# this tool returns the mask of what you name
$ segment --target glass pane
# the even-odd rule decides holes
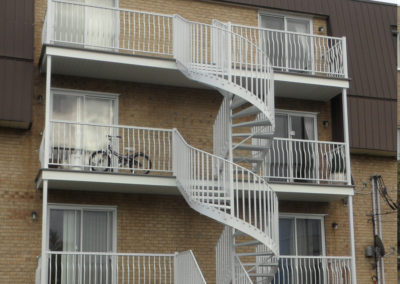
[[[286,218],[280,218],[279,225],[279,232],[280,242],[279,240],[280,248],[280,254],[283,255],[295,255],[295,236],[294,219]]]
[[[51,209],[50,211],[50,215],[49,246],[50,251],[80,251],[80,211],[74,210],[69,210]]]
[[[284,46],[285,48],[285,35],[283,31],[284,29],[284,17],[269,16],[263,15],[261,18],[261,27],[264,28],[276,30],[277,31],[266,30],[260,34],[261,38],[262,47],[269,59],[273,67],[277,67],[286,68],[286,60],[285,56],[286,52]]]
[[[322,245],[321,224],[321,220],[315,219],[296,219],[297,239],[297,249],[298,255],[309,256],[317,256],[322,255],[323,251],[322,250]]]
[[[284,18],[279,16],[265,15],[261,15],[261,27],[270,29],[283,30],[284,30]]]
[[[83,229],[82,251],[89,252],[107,252],[112,251],[112,223],[111,212],[97,211],[84,211],[83,216]]]
[[[84,41],[84,19],[85,9],[83,6],[71,4],[69,3],[55,2],[55,16],[54,39],[60,43],[65,45],[68,44],[68,45],[81,46]],[[74,0],[68,2],[85,2],[82,0]]]
[[[83,122],[95,124],[112,125],[114,122],[114,101],[110,99],[107,99],[95,97],[86,97],[85,101],[83,117]],[[90,151],[96,151],[100,149],[106,149],[107,141],[108,143],[107,135],[113,135],[113,127],[103,126],[84,126],[84,136],[83,138],[85,147],[83,148]]]
[[[117,12],[113,10],[101,8],[91,7],[86,7],[86,18],[85,23],[86,27],[85,36],[85,45],[92,47],[103,49],[112,48],[116,47],[116,41],[117,37],[116,30],[116,26]],[[94,5],[109,7],[115,7],[115,0],[85,0],[85,2],[89,4]]]
[[[81,97],[70,95],[54,94],[53,97],[53,102],[52,119],[58,120],[73,121],[78,121],[79,117],[78,110],[78,101]]]
[[[310,34],[310,22],[307,20],[295,19],[287,18],[287,31],[298,33],[302,33],[300,34],[287,34],[287,40],[288,64],[290,69],[294,69],[300,71],[305,71],[311,69],[311,50],[312,46],[311,37],[301,34]]]
[[[275,137],[284,138],[288,138],[288,115],[284,114],[276,114],[275,121],[276,126],[275,127]]]

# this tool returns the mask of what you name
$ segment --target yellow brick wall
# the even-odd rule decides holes
[[[33,96],[33,125],[29,131],[0,128],[0,234],[0,283],[33,283],[37,262],[36,257],[41,253],[41,192],[35,189],[34,180],[39,168],[38,152],[43,128],[44,103],[39,103],[36,97],[45,95],[44,76],[39,73],[36,65],[34,77],[35,85]],[[220,225],[192,211],[185,203],[181,197],[91,193],[62,191],[50,193],[51,202],[106,204],[118,206],[118,224],[119,250],[124,251],[169,252],[177,250],[193,249],[202,269],[210,283],[214,283],[214,264],[215,258],[214,247],[221,229]],[[214,91],[205,91],[181,88],[64,77],[55,75],[53,85],[58,87],[120,93],[120,124],[162,127],[168,128],[177,127],[191,144],[205,150],[210,151],[212,147],[212,125],[222,97]],[[355,215],[356,242],[358,283],[372,283],[370,277],[374,272],[371,268],[371,260],[363,257],[365,245],[373,245],[372,232],[372,225],[367,214],[371,212],[371,205],[369,177],[376,173],[382,174],[392,197],[396,184],[396,161],[392,158],[352,155],[352,166],[357,192],[354,205]],[[168,13],[178,13],[190,19],[208,22],[213,18],[245,24],[257,24],[257,13],[255,9],[196,1],[183,0],[165,1],[133,1],[121,0],[121,7]],[[293,212],[326,214],[327,255],[340,255],[347,254],[349,248],[347,207],[340,201],[320,204],[281,202],[281,212]],[[319,139],[328,141],[331,137],[330,129],[323,128],[322,120],[330,120],[330,103],[302,102],[286,99],[277,99],[277,108],[319,112]],[[46,7],[46,0],[35,0],[35,62],[37,65],[41,49],[41,30]],[[396,245],[396,214],[383,215],[384,243],[387,249]],[[396,259],[393,255],[385,259],[386,275],[386,283],[397,283]],[[39,221],[32,222],[30,216],[32,211],[39,212]],[[335,221],[339,224],[339,229],[334,232],[329,225]],[[382,212],[390,210],[382,202]],[[316,18],[315,28],[323,24]],[[155,111],[156,106],[164,106],[163,110]],[[363,180],[367,182],[367,188],[362,189]],[[155,217],[150,222],[145,216]]]

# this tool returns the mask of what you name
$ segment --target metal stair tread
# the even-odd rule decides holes
[[[233,124],[232,127],[234,128],[243,127],[260,126],[271,126],[271,121],[269,120],[256,120],[252,121],[244,122]]]
[[[263,159],[259,158],[245,157],[234,157],[233,160],[234,163],[239,162],[255,163],[259,163],[263,162]]]
[[[258,114],[259,113],[261,112],[260,109],[255,106],[251,106],[249,107],[244,109],[236,113],[232,114],[232,119],[240,118],[245,116]]]
[[[261,252],[248,252],[240,253],[236,253],[236,256],[242,257],[243,256],[268,256],[273,255],[273,253],[269,251],[263,251]]]
[[[271,133],[267,133],[259,134],[246,133],[245,132],[241,133],[234,133],[233,132],[232,137],[237,138],[244,137],[248,137],[252,136],[252,138],[265,139],[271,139],[275,136]]]
[[[235,243],[234,246],[237,247],[248,246],[252,246],[262,244],[260,241],[256,240],[252,241],[238,243]]]
[[[238,149],[254,151],[267,151],[269,148],[265,146],[261,146],[248,144],[233,144],[233,149]]]

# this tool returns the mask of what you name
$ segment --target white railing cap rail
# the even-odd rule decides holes
[[[336,145],[340,145],[345,146],[346,143],[344,142],[325,141],[315,140],[301,139],[285,138],[277,137],[272,138],[275,140],[288,141],[298,142],[311,143],[328,144]]]
[[[83,122],[74,122],[62,120],[50,120],[50,123],[60,123],[78,125],[90,126],[101,127],[125,128],[134,129],[147,130],[162,131],[167,132],[171,132],[174,130],[170,129],[159,128],[147,127],[131,126],[125,125],[103,124],[99,124]]]
[[[293,259],[335,259],[346,260],[350,260],[353,258],[350,256],[302,256],[284,255],[280,255],[276,257],[282,258]]]
[[[120,11],[133,13],[144,14],[151,16],[156,16],[167,17],[172,18],[172,15],[168,14],[157,13],[137,10],[115,7],[100,5],[95,5],[82,2],[76,2],[61,0],[50,0],[53,2],[63,3],[66,4],[70,4],[78,6],[88,7],[104,9],[116,11]]]
[[[92,255],[113,256],[128,256],[149,257],[159,257],[157,256],[164,257],[173,257],[177,255],[175,254],[169,254],[149,253],[128,253],[108,252],[84,252],[64,251],[47,251],[47,254],[51,254],[70,255],[78,255],[76,254],[83,255]]]
[[[261,27],[244,25],[232,23],[230,24],[234,27],[244,28],[253,29],[264,31],[268,31],[281,33],[286,34],[291,34],[305,36],[323,38],[328,39],[332,39],[341,40],[346,37],[336,37],[324,35],[320,35],[312,34],[297,32],[286,31],[273,29]]]

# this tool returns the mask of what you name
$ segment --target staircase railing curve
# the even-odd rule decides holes
[[[188,77],[199,82],[240,97],[259,109],[270,121],[272,126],[274,126],[274,88],[273,69],[268,58],[265,53],[261,48],[244,37],[231,31],[229,24],[225,24],[216,20],[211,24],[200,23],[187,20],[178,15],[174,15],[173,23],[174,27],[173,41],[174,51],[174,57],[177,62],[178,68]]]
[[[185,199],[192,208],[202,214],[245,233],[261,242],[268,247],[275,256],[279,255],[279,223],[278,199],[276,194],[263,178],[245,168],[225,159],[190,146],[176,129],[173,134],[174,170],[179,190]]]

